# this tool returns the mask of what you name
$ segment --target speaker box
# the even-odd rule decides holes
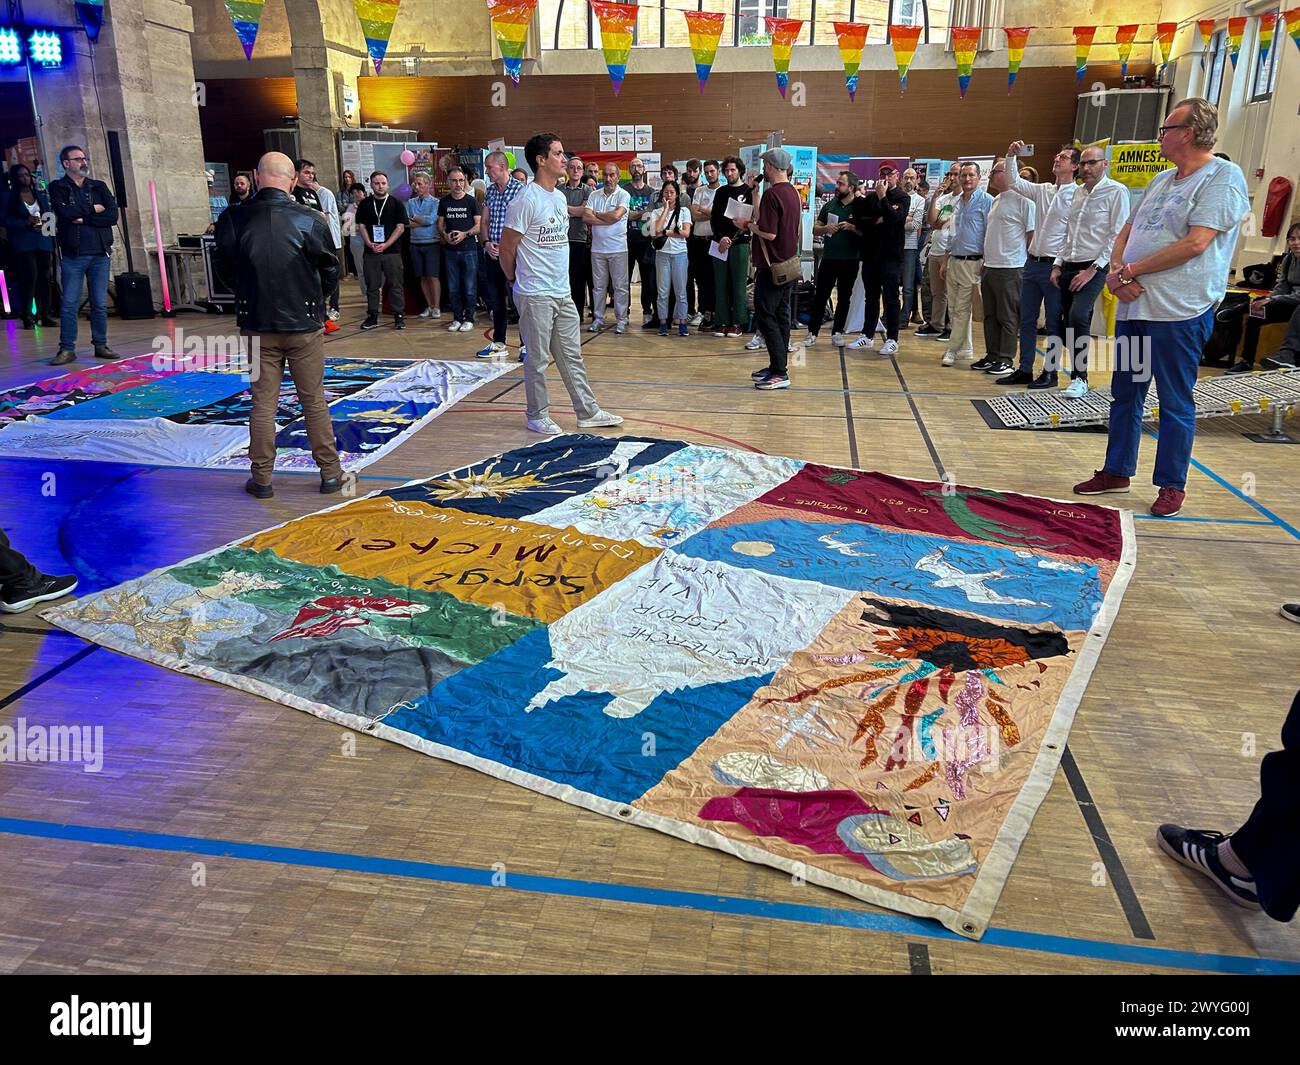
[[[126,272],[115,276],[116,303],[119,316],[125,320],[150,319],[156,317],[153,305],[150,277],[146,274],[135,272]]]

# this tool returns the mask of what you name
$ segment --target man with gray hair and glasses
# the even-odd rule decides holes
[[[1117,298],[1116,361],[1111,380],[1112,397],[1106,458],[1102,469],[1074,488],[1075,494],[1127,493],[1137,467],[1145,397],[1153,377],[1158,389],[1160,413],[1153,481],[1159,491],[1150,513],[1164,518],[1178,514],[1182,508],[1194,437],[1196,412],[1193,393],[1202,350],[1212,331],[1215,308],[1225,294],[1238,226],[1251,209],[1243,172],[1235,163],[1214,157],[1218,110],[1206,100],[1194,98],[1178,102],[1159,131],[1161,150],[1175,166],[1155,176],[1122,229],[1110,256],[1106,285]]]

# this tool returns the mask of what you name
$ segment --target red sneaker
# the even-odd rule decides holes
[[[339,328],[337,322],[327,320],[324,324],[323,330],[325,334],[330,334],[334,332]]]
[[[1155,516],[1162,517],[1171,517],[1180,513],[1185,497],[1186,492],[1170,487],[1160,487],[1156,501],[1150,506],[1150,513]]]
[[[1074,486],[1073,493],[1083,495],[1094,495],[1112,493],[1127,493],[1130,489],[1130,478],[1112,475],[1104,470],[1096,471],[1091,478]]]

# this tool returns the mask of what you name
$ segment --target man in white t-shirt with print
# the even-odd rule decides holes
[[[615,313],[615,333],[622,334],[626,332],[629,312],[630,288],[628,265],[628,244],[626,216],[630,208],[630,194],[619,185],[619,172],[617,164],[608,161],[603,168],[604,183],[588,197],[584,218],[591,231],[593,314],[590,332],[598,332],[603,328],[608,289],[612,284]]]
[[[561,141],[553,134],[545,133],[529,138],[524,157],[534,171],[534,180],[510,202],[500,243],[500,265],[507,282],[511,283],[518,312],[520,336],[529,353],[524,366],[528,430],[545,435],[556,435],[565,431],[549,417],[549,400],[545,376],[547,367],[553,358],[577,413],[579,429],[621,425],[623,417],[602,411],[589,387],[581,351],[581,323],[569,289],[568,202],[557,186],[565,173],[566,159]]]

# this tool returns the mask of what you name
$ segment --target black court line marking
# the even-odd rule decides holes
[[[859,455],[854,420],[854,416],[848,382],[846,359],[842,346],[839,350],[839,357],[842,380],[844,388],[843,400],[845,409],[845,416],[848,433],[851,466],[856,469],[860,467]]]
[[[94,652],[100,649],[98,645],[92,645],[82,649],[58,665],[53,667],[38,677],[29,682],[0,700],[0,710],[29,694],[34,690]]]
[[[897,359],[893,354],[889,358],[904,394],[912,411],[914,418],[923,438],[932,460],[939,474],[941,480],[948,481],[948,476],[936,448],[905,379]],[[845,383],[847,388],[847,379]]]
[[[488,403],[492,403],[504,396],[514,389],[520,386],[524,383],[524,379],[522,378],[514,382],[501,392],[487,400]]]
[[[1155,936],[1098,809],[1075,761],[1069,745],[1064,748],[1061,765],[1081,813],[1090,832],[1135,939],[1155,940]]]
[[[931,961],[928,948],[925,944],[915,943],[907,943],[910,971],[911,975],[932,975]]]
[[[73,638],[78,638],[76,634],[55,628],[47,629],[31,628],[0,623],[0,633],[9,632],[31,635],[54,635]]]

